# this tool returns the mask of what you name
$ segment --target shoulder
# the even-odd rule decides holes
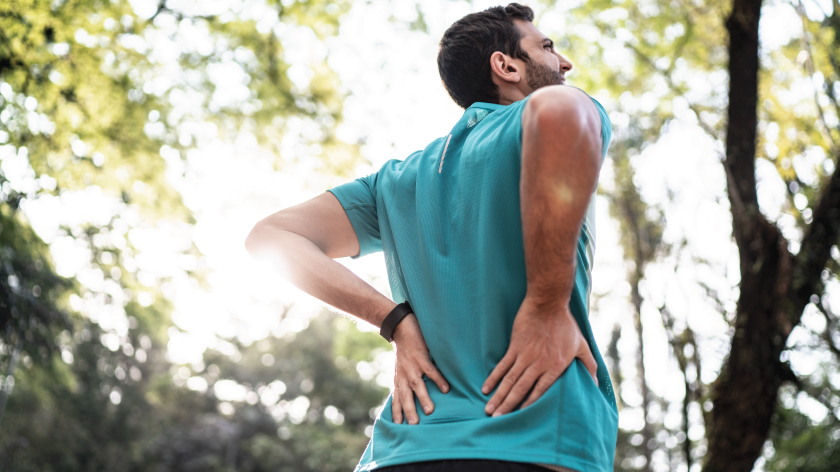
[[[416,175],[417,169],[422,159],[423,151],[415,151],[404,159],[393,159],[386,161],[376,173],[373,181],[373,185],[379,188],[404,181],[406,179],[411,179],[413,175]]]
[[[562,85],[543,87],[530,95],[523,111],[524,116],[532,116],[542,118],[579,117],[599,117],[598,109],[592,99],[583,91],[574,87]]]
[[[595,102],[583,91],[574,87],[562,85],[555,85],[539,89],[529,96],[523,111],[523,124],[530,123],[541,127],[554,128],[561,126],[584,132],[593,132],[600,135],[601,129],[601,114]]]

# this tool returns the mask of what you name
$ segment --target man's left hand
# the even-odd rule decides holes
[[[485,413],[494,417],[513,411],[530,390],[531,394],[522,406],[523,409],[536,401],[566,370],[575,358],[579,358],[587,369],[596,383],[597,364],[588,345],[570,311],[567,303],[553,308],[547,308],[526,295],[514,321],[509,349],[484,383],[482,391],[485,395],[490,393],[498,383],[498,389],[486,405]]]

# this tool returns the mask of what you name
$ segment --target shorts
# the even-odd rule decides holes
[[[376,472],[552,472],[550,469],[534,464],[501,461],[495,460],[471,460],[443,460],[403,464],[376,469]]]

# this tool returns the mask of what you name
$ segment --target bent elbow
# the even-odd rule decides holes
[[[253,256],[266,249],[267,242],[271,240],[269,234],[271,231],[270,225],[264,220],[262,220],[255,224],[255,225],[247,236],[244,244],[247,251]]]
[[[244,244],[247,252],[255,257],[268,251],[284,251],[290,242],[286,237],[290,233],[292,233],[282,219],[274,215],[262,220],[256,223],[246,238]]]
[[[259,233],[259,223],[253,227],[245,239],[244,243],[246,250],[249,254],[253,255],[257,252],[260,245],[258,231]]]

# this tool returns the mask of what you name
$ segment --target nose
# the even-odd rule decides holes
[[[559,60],[560,64],[560,68],[564,73],[570,71],[573,67],[572,63],[566,58],[560,54],[555,52]]]

